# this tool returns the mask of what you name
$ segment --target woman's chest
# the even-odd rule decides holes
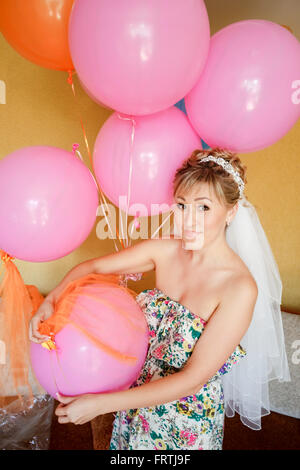
[[[228,273],[216,270],[194,268],[178,259],[170,259],[169,261],[165,259],[156,265],[156,287],[173,300],[178,302],[203,319],[207,321],[220,303],[222,298],[222,293],[225,283],[228,278]]]

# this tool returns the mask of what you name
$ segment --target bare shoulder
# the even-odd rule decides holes
[[[251,295],[257,296],[258,292],[257,284],[248,267],[240,257],[232,250],[233,258],[233,267],[232,272],[228,279],[227,278],[226,287],[229,289],[240,289],[244,292],[247,291]]]
[[[229,299],[231,295],[239,298],[249,302],[255,302],[257,298],[258,294],[258,289],[257,284],[254,278],[249,271],[242,270],[232,274],[226,281],[224,285],[224,293]]]
[[[164,257],[172,255],[178,247],[178,240],[177,240],[173,238],[169,238],[165,237],[167,238],[155,238],[146,240],[146,242],[152,252],[153,256],[158,260],[162,260]]]
[[[217,319],[226,319],[226,321],[233,322],[234,328],[245,328],[245,332],[252,318],[258,294],[258,290],[257,285],[252,275],[244,271],[240,272],[237,271],[227,278],[222,287],[220,294],[220,301],[215,311],[211,316]]]

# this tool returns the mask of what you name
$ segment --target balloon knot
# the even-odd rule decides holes
[[[69,84],[73,84],[72,73],[72,72],[70,69],[68,72],[68,76],[67,80]]]
[[[79,144],[78,143],[74,143],[72,147],[73,151],[74,154],[75,152],[79,147]]]
[[[41,346],[50,351],[50,350],[54,350],[57,349],[54,340],[51,339],[47,341],[41,343]]]

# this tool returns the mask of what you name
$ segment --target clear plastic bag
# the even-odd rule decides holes
[[[39,383],[32,369],[30,361],[29,321],[44,299],[36,287],[32,285],[25,285],[20,274],[11,257],[0,249],[0,265],[2,259],[5,268],[3,279],[0,283],[0,424],[0,450],[45,450],[49,448],[52,417],[53,416],[54,400]]]
[[[0,450],[46,450],[49,448],[52,417],[53,416],[54,400],[49,394],[42,395],[34,395],[33,403],[28,399],[21,399],[16,397],[5,406],[0,409]]]

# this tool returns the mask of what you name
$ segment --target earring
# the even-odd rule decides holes
[[[230,222],[228,221],[226,221],[226,226],[229,226],[230,224]]]

